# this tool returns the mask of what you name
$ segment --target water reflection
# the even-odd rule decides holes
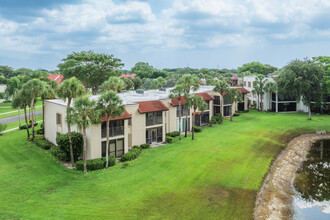
[[[330,140],[322,140],[324,141],[319,141],[313,144],[306,161],[302,165],[296,174],[296,177],[294,181],[295,192],[294,199],[295,219],[330,219]]]

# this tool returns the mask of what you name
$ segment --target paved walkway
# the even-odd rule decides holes
[[[4,112],[6,113],[0,113],[0,115],[5,115],[6,114],[18,112],[18,110],[14,110],[16,111]],[[1,108],[13,108],[11,107],[0,107]],[[43,107],[41,106],[36,106],[36,108]],[[22,110],[21,108],[21,113],[23,111],[24,112],[23,108]]]
[[[3,124],[11,123],[14,122],[19,121],[19,115],[14,116],[9,117],[1,119],[0,118],[0,123]],[[42,115],[42,110],[38,110],[37,112],[36,110],[36,116],[38,116]],[[21,114],[21,120],[24,120],[24,114],[25,113]],[[29,115],[28,112],[27,115]]]

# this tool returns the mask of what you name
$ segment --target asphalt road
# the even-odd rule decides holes
[[[1,119],[0,120],[0,124],[5,124],[14,122],[19,121],[19,117],[18,115],[9,117]],[[37,112],[36,110],[36,116],[42,115],[42,110],[38,110]],[[20,115],[21,116],[21,120],[24,120],[24,113]],[[29,114],[26,115],[29,116]]]

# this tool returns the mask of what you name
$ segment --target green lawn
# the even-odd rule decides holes
[[[47,152],[26,141],[26,131],[15,131],[4,134],[0,139],[0,219],[132,219],[252,219],[254,199],[271,162],[289,139],[301,133],[311,132],[317,130],[325,130],[330,131],[330,116],[313,116],[313,121],[307,121],[307,114],[284,114],[262,113],[252,111],[233,118],[234,122],[225,121],[223,125],[218,125],[212,128],[204,128],[202,133],[197,133],[195,141],[185,138],[180,142],[146,150],[142,154],[139,158],[125,166],[121,163],[106,170],[90,172],[85,176],[80,172],[69,170],[63,167]]]
[[[14,128],[19,127],[19,122],[17,121],[18,122],[7,123],[6,131],[7,130]],[[36,119],[36,121],[39,121],[43,119],[42,114],[41,116],[37,116]],[[23,119],[21,121],[21,125],[25,125],[26,123],[24,119],[24,116]]]
[[[3,113],[15,111],[19,110],[16,108],[12,108],[11,106],[11,102],[7,102],[5,103],[0,103],[0,114]],[[3,115],[0,115],[0,119],[3,118],[11,116],[18,115],[18,112],[14,113],[11,113]],[[41,98],[38,98],[36,104],[36,106],[42,106],[42,103]],[[25,111],[21,110],[21,114],[25,113],[23,112]],[[37,110],[43,109],[41,108],[37,108]]]

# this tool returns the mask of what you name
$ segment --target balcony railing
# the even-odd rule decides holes
[[[110,137],[118,136],[120,135],[124,135],[124,126],[118,126],[116,127],[110,127],[109,132],[110,130]],[[106,136],[106,128],[102,129],[102,138],[105,138]]]
[[[146,118],[146,126],[150,126],[155,125],[162,124],[162,117],[154,117],[152,118]]]

